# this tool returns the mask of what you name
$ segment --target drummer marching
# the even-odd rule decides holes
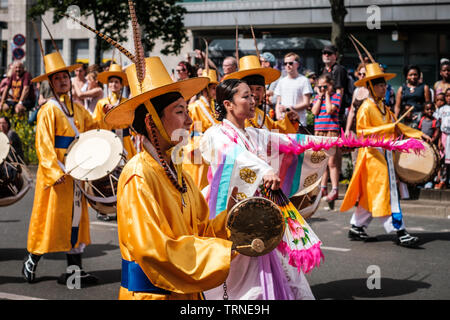
[[[129,126],[124,126],[116,127],[106,124],[104,120],[104,116],[108,111],[127,100],[123,95],[124,88],[129,85],[128,84],[126,73],[122,71],[122,66],[118,64],[112,63],[108,71],[104,71],[98,75],[98,81],[107,86],[107,97],[103,98],[98,101],[92,116],[95,121],[97,122],[100,129],[111,130],[121,139],[125,150],[127,160],[131,159],[137,152],[135,147],[131,138],[131,131]]]
[[[86,246],[90,244],[89,221],[87,203],[80,189],[74,181],[66,172],[64,165],[64,157],[68,147],[80,133],[98,127],[87,110],[82,106],[72,101],[70,73],[81,65],[66,66],[59,51],[44,56],[42,48],[45,70],[45,74],[33,79],[33,82],[49,81],[54,97],[48,100],[41,108],[38,114],[36,129],[36,151],[39,162],[36,179],[35,196],[29,225],[27,247],[28,253],[21,272],[28,283],[36,281],[36,271],[39,259],[45,254],[53,252],[66,252],[68,266],[74,266],[78,269],[82,285],[96,283],[98,279],[94,276],[85,272],[82,267],[82,254]],[[58,279],[58,283],[65,284],[73,272],[64,272]]]
[[[108,71],[101,72],[98,76],[98,81],[105,85],[107,89],[107,96],[97,102],[95,109],[92,115],[93,119],[97,122],[100,129],[110,130],[116,134],[122,142],[124,148],[124,152],[126,160],[131,159],[137,152],[132,137],[132,130],[127,126],[122,126],[116,127],[106,124],[104,120],[104,116],[108,111],[127,100],[123,95],[124,87],[128,86],[128,83],[126,73],[122,71],[122,66],[113,62],[110,66]],[[114,220],[116,216],[104,214],[97,212],[97,219],[104,221]]]
[[[348,236],[352,240],[370,241],[375,239],[368,236],[365,230],[374,218],[380,218],[384,225],[386,232],[397,231],[397,244],[406,247],[415,247],[419,241],[418,237],[412,236],[406,231],[401,210],[393,161],[392,151],[375,148],[360,148],[353,175],[341,206],[340,211],[344,212],[350,210],[357,202],[357,207],[350,221],[351,225]],[[370,93],[369,98],[365,99],[359,108],[356,117],[357,135],[370,136],[374,135],[389,138],[403,136],[411,138],[421,138],[429,142],[430,137],[399,122],[384,101],[387,81],[394,78],[397,74],[385,73],[381,70],[380,66],[356,38],[350,38],[360,44],[372,62],[366,65],[355,42],[354,44],[359,54],[361,62],[366,66],[366,77],[355,82],[356,87],[367,87]]]
[[[219,82],[217,80],[217,71],[208,67],[203,71],[202,76],[209,78],[209,84],[199,93],[199,98],[188,106],[190,116],[193,121],[191,128],[189,141],[188,145],[184,147],[183,169],[189,173],[198,187],[202,190],[204,188],[209,184],[207,177],[209,166],[202,158],[199,148],[199,142],[204,132],[212,126],[219,123],[215,116],[214,108],[216,95],[215,94],[216,88]]]
[[[174,159],[180,140],[172,140],[173,133],[181,130],[188,131],[193,121],[189,117],[186,101],[208,84],[208,78],[200,77],[174,82],[158,57],[145,58],[139,55],[126,70],[132,98],[109,111],[104,120],[111,125],[131,125],[143,138],[143,150],[126,164],[120,176],[117,200],[118,230],[120,247],[122,258],[122,281],[119,295],[119,299],[156,299],[160,300],[183,299],[201,299],[203,291],[219,285],[226,279],[230,265],[232,244],[228,239],[224,221],[226,212],[213,221],[209,220],[208,206],[200,191],[189,176]],[[137,21],[132,1],[129,1],[134,34],[139,35]],[[140,52],[142,46],[137,35],[135,39],[136,52]]]
[[[255,114],[253,118],[246,120],[246,127],[260,128],[270,130],[277,130],[281,133],[297,133],[299,125],[299,117],[295,111],[288,111],[285,118],[281,120],[275,121],[268,115],[269,110],[266,109],[266,101],[265,97],[266,91],[266,86],[277,80],[281,75],[280,71],[273,68],[265,68],[261,66],[260,58],[256,55],[250,55],[239,58],[239,70],[224,77],[222,81],[229,79],[240,79],[247,83],[255,100]]]

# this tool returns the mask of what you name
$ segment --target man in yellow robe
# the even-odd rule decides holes
[[[181,129],[187,132],[192,124],[185,101],[207,85],[208,79],[201,77],[174,82],[158,57],[150,57],[139,63],[145,63],[146,74],[141,83],[138,79],[136,69],[143,70],[134,63],[125,69],[133,98],[121,104],[106,114],[105,121],[113,125],[125,125],[132,121],[133,128],[142,136],[143,150],[126,164],[119,179],[117,202],[117,213],[119,240],[122,259],[122,277],[119,299],[157,299],[161,300],[184,299],[201,299],[203,291],[219,286],[226,280],[231,260],[231,242],[226,240],[228,235],[225,227],[226,211],[214,219],[210,221],[208,206],[200,191],[188,174],[181,169],[181,163],[175,162],[172,156],[181,140],[171,141],[172,133]]]
[[[205,69],[202,74],[202,76],[209,78],[210,81],[207,87],[201,91],[197,100],[189,105],[189,114],[193,122],[190,130],[191,134],[188,145],[184,147],[184,151],[185,155],[183,163],[183,169],[190,174],[195,183],[201,190],[209,184],[207,177],[209,166],[202,158],[199,148],[199,141],[206,130],[219,122],[215,117],[214,105],[215,97],[215,90],[218,84],[217,77],[217,71],[213,69]]]
[[[127,100],[126,98],[122,96],[123,88],[128,85],[126,75],[121,66],[117,64],[111,64],[109,70],[103,72],[98,75],[98,81],[107,85],[111,94],[106,97],[99,100],[92,115],[93,119],[97,122],[100,129],[110,130],[116,133],[120,137],[126,152],[126,159],[129,160],[137,153],[133,142],[131,138],[131,132],[129,126],[114,127],[105,123],[104,117],[107,112],[114,107]]]
[[[340,211],[344,212],[350,210],[357,202],[358,205],[350,221],[351,225],[348,236],[353,240],[372,240],[365,231],[373,218],[380,218],[384,223],[385,230],[388,232],[397,231],[397,243],[402,246],[409,247],[417,245],[419,239],[410,235],[405,229],[398,195],[391,151],[375,148],[360,148],[353,175],[341,206]],[[395,116],[385,104],[383,98],[386,92],[386,81],[392,78],[396,75],[382,73],[378,63],[366,64],[366,77],[356,82],[355,86],[367,86],[370,92],[370,97],[363,102],[358,111],[356,124],[358,136],[376,136],[388,138],[396,138],[402,135],[409,138],[421,138],[430,141],[429,137],[418,131],[398,122]]]
[[[45,65],[47,73],[34,79],[34,83],[48,79],[56,98],[51,99],[41,107],[37,117],[36,136],[36,150],[39,162],[36,180],[34,203],[29,226],[27,246],[28,254],[22,270],[23,275],[29,284],[35,280],[35,271],[40,257],[44,254],[52,252],[67,252],[67,260],[68,266],[76,265],[82,270],[81,257],[84,247],[90,243],[89,220],[86,200],[82,194],[80,189],[75,186],[74,181],[66,172],[63,164],[65,154],[70,144],[79,133],[96,128],[96,124],[86,109],[82,106],[72,102],[67,94],[71,91],[70,72],[80,65],[66,67],[59,51],[44,56]],[[96,277],[81,271],[81,283],[93,283],[97,281]],[[69,273],[63,273],[58,282],[65,285]]]
[[[250,127],[263,128],[269,130],[278,130],[278,132],[286,134],[291,133],[297,133],[298,129],[299,118],[295,111],[289,111],[284,119],[275,121],[270,118],[265,107],[265,102],[266,86],[279,78],[281,74],[280,71],[273,68],[266,68],[262,67],[259,57],[255,55],[250,55],[240,58],[239,63],[239,70],[233,73],[226,75],[223,80],[230,79],[241,79],[249,85],[255,100],[256,109],[255,116],[251,119],[246,120],[246,127]]]
[[[115,133],[122,142],[124,149],[124,153],[128,162],[137,152],[132,139],[132,132],[128,125],[116,127],[106,124],[104,120],[104,117],[107,112],[121,103],[126,101],[127,99],[122,96],[124,86],[128,85],[126,74],[122,70],[122,66],[118,64],[111,64],[109,70],[103,72],[98,75],[98,81],[107,85],[107,97],[100,99],[97,103],[92,116],[97,123],[100,129],[109,130]],[[97,211],[97,219],[103,221],[108,221],[115,220],[115,215],[107,214],[103,214]]]

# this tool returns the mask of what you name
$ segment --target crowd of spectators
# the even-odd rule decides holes
[[[334,45],[324,46],[322,53],[322,68],[315,70],[304,69],[301,63],[301,58],[297,53],[291,52],[281,57],[275,57],[271,52],[264,52],[260,55],[261,67],[275,67],[282,61],[282,77],[266,87],[266,105],[270,107],[269,114],[274,120],[282,119],[287,111],[291,110],[298,113],[300,121],[300,132],[319,135],[335,136],[344,131],[346,135],[356,133],[356,113],[359,106],[368,96],[368,89],[354,86],[354,81],[365,77],[365,68],[362,62],[351,72],[339,63],[339,53]],[[412,107],[413,109],[402,121],[407,124],[422,131],[432,138],[441,158],[437,177],[420,187],[439,189],[449,187],[450,173],[450,139],[446,139],[450,133],[450,61],[444,58],[440,62],[440,75],[436,82],[428,84],[423,81],[423,73],[418,65],[405,66],[403,75],[406,81],[396,90],[388,83],[385,102],[398,118]],[[31,83],[31,74],[25,70],[23,63],[16,61],[9,66],[7,73],[0,83],[0,113],[9,110],[13,114],[25,114],[31,124],[35,123],[39,108],[54,94],[46,81],[36,84]],[[106,96],[108,90],[96,79],[99,73],[108,69],[111,62],[100,65],[83,65],[74,71],[72,82],[72,96],[74,101],[82,105],[92,113],[98,100]],[[205,68],[205,53],[197,49],[194,55],[188,56],[177,64],[172,73],[173,80],[178,81],[202,75]],[[331,201],[337,198],[338,181],[342,178],[342,152],[338,150],[329,160],[329,172],[322,179],[323,194],[327,195],[327,200]],[[218,70],[220,79],[226,75],[238,71],[238,61],[234,56],[223,58],[220,70],[212,60],[208,59],[209,68]],[[325,188],[329,178],[332,186],[331,193]],[[356,161],[356,153],[352,152],[352,163]],[[125,87],[124,96],[128,98],[129,92]],[[384,71],[388,66],[381,64],[380,66]]]
[[[371,63],[366,56],[364,63],[361,63],[350,70],[339,64],[339,52],[335,46],[329,45],[322,49],[322,67],[317,70],[304,69],[301,63],[301,58],[297,53],[291,52],[281,57],[276,57],[270,52],[260,53],[261,67],[276,67],[282,61],[282,77],[266,87],[266,105],[270,106],[269,115],[275,120],[282,119],[287,111],[293,110],[298,113],[300,120],[299,132],[318,135],[337,136],[343,131],[347,135],[356,134],[356,114],[359,106],[370,95],[366,88],[354,86],[354,82],[365,77],[365,63]],[[403,118],[402,122],[425,133],[431,137],[440,156],[440,162],[437,176],[420,187],[442,189],[450,186],[450,170],[446,170],[450,163],[450,139],[446,139],[450,131],[450,61],[444,58],[439,62],[440,74],[434,83],[426,83],[419,65],[406,65],[402,74],[405,81],[398,89],[394,89],[391,84],[387,84],[385,103],[399,119],[407,110],[414,108]],[[328,201],[332,201],[338,197],[338,180],[343,179],[342,166],[342,155],[348,154],[347,150],[337,150],[336,154],[329,159],[329,169],[323,178],[322,191],[326,196]],[[203,64],[193,64],[189,58],[177,65],[177,76],[173,80],[181,80],[181,74],[200,76],[204,66]],[[229,56],[222,60],[221,71],[209,60],[210,67],[222,72],[221,77],[238,70],[238,62],[235,57]],[[204,61],[204,53],[197,50],[195,57],[199,61]],[[356,162],[357,151],[353,150],[350,154],[352,164]],[[333,187],[328,194],[326,187],[328,180]],[[382,71],[387,72],[388,66],[380,64]]]

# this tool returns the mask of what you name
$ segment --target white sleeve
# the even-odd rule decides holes
[[[306,77],[303,78],[303,82],[302,89],[303,95],[308,94],[313,94],[313,90],[311,85],[309,81]]]
[[[276,96],[280,96],[281,94],[281,87],[282,79],[278,79],[280,80],[276,83],[276,86],[274,90],[274,95]]]

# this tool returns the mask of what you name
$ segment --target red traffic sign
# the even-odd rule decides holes
[[[17,60],[21,60],[25,55],[25,51],[23,49],[19,47],[19,48],[14,49],[12,53],[14,59]]]
[[[24,35],[20,34],[16,34],[13,38],[13,43],[17,46],[19,47],[23,45],[24,44],[26,39]]]

